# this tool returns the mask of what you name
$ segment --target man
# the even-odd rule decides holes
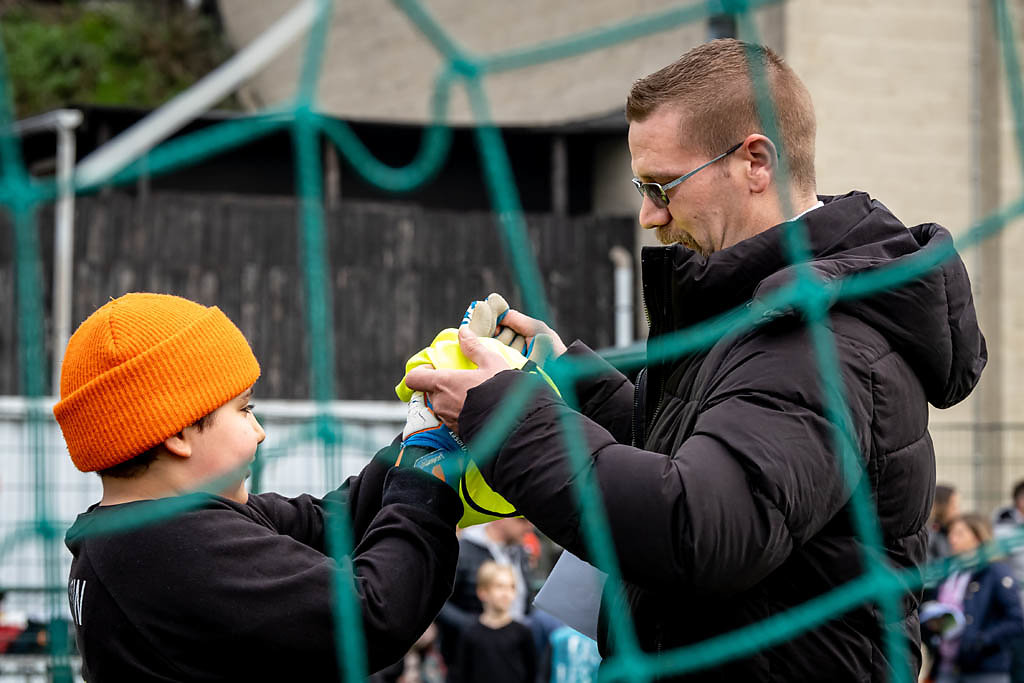
[[[562,433],[563,419],[576,420],[590,456],[586,464],[600,489],[639,642],[643,650],[658,654],[765,620],[847,583],[864,572],[863,549],[850,514],[851,493],[841,474],[810,332],[800,309],[777,310],[761,326],[721,339],[708,349],[649,364],[633,384],[608,365],[602,374],[578,380],[579,415],[540,386],[492,459],[480,468],[487,481],[550,538],[577,554],[586,553],[572,484],[580,475],[571,467]],[[904,262],[933,244],[948,244],[950,235],[934,223],[907,229],[883,205],[862,193],[817,197],[814,176],[814,113],[808,92],[792,70],[771,50],[722,39],[697,47],[669,66],[635,83],[626,104],[634,183],[643,195],[639,219],[667,245],[643,250],[643,286],[652,339],[700,323],[762,297],[793,280],[784,245],[785,222],[801,216],[806,225],[814,273],[827,281]],[[835,304],[828,317],[852,427],[879,520],[886,558],[895,569],[919,569],[924,562],[928,519],[935,474],[926,403],[945,408],[963,399],[976,383],[987,358],[964,265],[957,257],[894,290]],[[918,592],[906,592],[898,628],[905,649],[886,652],[878,605],[864,604],[753,656],[689,674],[684,680],[883,681],[895,667],[920,669]],[[408,386],[428,392],[440,417],[471,445],[525,374],[506,370],[464,330],[462,348],[480,367],[467,371],[417,370],[406,379]],[[789,171],[789,188],[781,187],[778,146],[766,136],[756,109],[747,55],[756,60],[769,82]],[[527,337],[551,331],[542,323],[511,311],[502,323]],[[578,341],[566,350],[555,335],[555,350],[594,361],[598,358]],[[615,651],[604,623],[601,647],[606,655]]]

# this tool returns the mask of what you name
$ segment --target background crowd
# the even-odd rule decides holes
[[[998,552],[978,567],[953,572],[936,586],[927,588],[920,613],[923,643],[929,656],[923,672],[924,679],[941,683],[1019,683],[1024,680],[1024,613],[1021,608],[1024,595],[1024,548],[1005,555]],[[994,538],[1009,536],[1019,531],[1024,523],[1024,481],[1020,481],[1012,489],[1012,503],[997,510],[991,519],[974,512],[961,512],[956,486],[937,484],[930,522],[929,563],[953,556],[968,557]]]

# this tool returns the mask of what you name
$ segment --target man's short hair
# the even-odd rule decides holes
[[[1024,480],[1019,480],[1014,486],[1012,493],[1012,498],[1015,502],[1024,495]]]
[[[664,106],[677,107],[682,115],[681,141],[710,157],[720,154],[753,133],[766,134],[759,115],[752,74],[760,73],[767,79],[782,140],[782,152],[786,154],[791,180],[798,189],[815,188],[815,142],[816,122],[810,94],[793,70],[774,52],[767,47],[745,43],[734,39],[719,39],[695,47],[673,63],[635,82],[626,100],[626,120],[640,122]],[[750,61],[761,66],[752,71]]]
[[[487,589],[492,585],[496,577],[502,573],[506,573],[511,579],[514,586],[517,583],[516,578],[516,573],[512,566],[507,564],[502,564],[492,561],[484,561],[478,570],[477,575],[477,583],[476,585],[478,589]]]

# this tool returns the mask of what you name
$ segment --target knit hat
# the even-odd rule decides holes
[[[106,469],[137,456],[196,422],[251,386],[260,375],[260,367],[241,331],[216,307],[206,307],[186,299],[165,294],[129,293],[102,306],[83,322],[69,340],[61,371],[60,400],[53,409],[75,466],[83,472]]]

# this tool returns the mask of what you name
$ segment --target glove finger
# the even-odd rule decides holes
[[[543,333],[534,336],[525,354],[529,360],[533,362],[539,367],[543,368],[546,362],[552,358],[555,354],[553,341],[550,335]]]
[[[496,316],[490,306],[481,301],[474,301],[470,305],[463,317],[460,326],[467,326],[478,336],[485,337],[489,337],[493,336],[496,329]]]
[[[501,327],[496,337],[496,339],[507,346],[511,345],[510,344],[517,335],[515,331],[510,328],[505,327]]]
[[[495,316],[495,325],[500,326],[503,319],[508,312],[510,307],[506,300],[499,293],[491,293],[485,301]]]
[[[516,334],[506,345],[520,353],[525,355],[526,342],[525,338],[520,335]]]

